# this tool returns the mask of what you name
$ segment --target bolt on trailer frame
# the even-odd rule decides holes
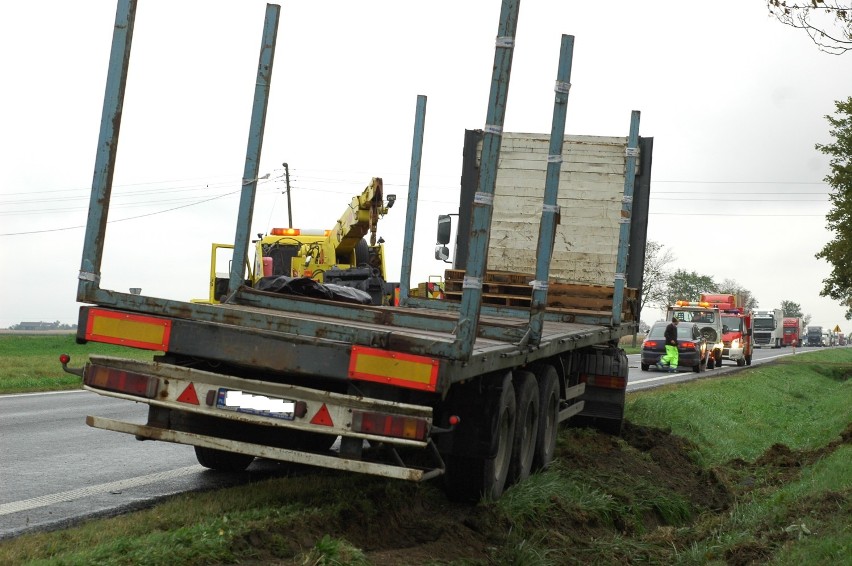
[[[101,266],[137,4],[136,0],[118,0],[115,24],[77,294],[81,306],[78,340],[110,342],[249,368],[268,377],[274,389],[276,372],[309,379],[318,376],[333,382],[370,381],[445,395],[454,383],[542,360],[568,351],[611,342],[635,331],[635,322],[621,323],[623,292],[632,214],[632,195],[638,151],[639,112],[632,113],[627,149],[625,186],[612,312],[569,314],[545,312],[549,260],[552,255],[561,141],[563,137],[573,45],[572,36],[563,36],[555,98],[551,143],[532,303],[530,309],[482,305],[482,292],[495,183],[520,0],[502,0],[482,155],[482,172],[469,230],[470,252],[461,304],[410,299],[404,307],[362,306],[278,295],[243,286],[246,261],[250,242],[250,231],[280,13],[278,5],[267,5],[247,147],[227,300],[219,306],[100,289]],[[405,233],[402,281],[409,286],[426,100],[422,95],[417,102]],[[200,438],[163,439],[199,445]],[[630,267],[641,272],[641,256]],[[146,431],[163,437],[163,431]]]

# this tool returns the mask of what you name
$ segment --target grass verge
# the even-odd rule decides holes
[[[154,357],[152,352],[114,345],[95,343],[81,345],[75,343],[75,334],[70,333],[43,336],[29,335],[0,335],[0,394],[79,389],[81,381],[79,377],[63,371],[59,362],[60,353],[68,353],[72,359],[71,366],[78,367],[88,361],[90,355],[107,355],[146,360],[150,360]]]
[[[151,509],[111,519],[91,521],[64,531],[31,534],[0,542],[0,564],[194,565],[199,564],[452,564],[456,565],[525,564],[735,564],[768,563],[799,565],[852,564],[852,473],[852,349],[837,349],[788,358],[733,374],[629,395],[626,426],[621,437],[611,437],[586,429],[565,428],[559,438],[557,460],[550,468],[509,489],[499,501],[460,506],[446,500],[435,482],[420,485],[321,470],[310,476],[284,477],[214,492],[184,494]]]

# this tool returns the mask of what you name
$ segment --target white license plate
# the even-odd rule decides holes
[[[295,401],[247,393],[240,391],[221,388],[218,391],[216,407],[237,412],[260,415],[287,420],[294,420]]]

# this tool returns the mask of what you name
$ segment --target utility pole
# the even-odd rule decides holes
[[[288,216],[288,227],[291,228],[293,227],[290,193],[290,184],[288,163],[283,163],[283,165],[285,172],[286,194],[287,198]]]

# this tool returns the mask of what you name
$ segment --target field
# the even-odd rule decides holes
[[[0,564],[199,565],[203,564],[408,565],[716,564],[723,565],[774,564],[803,566],[852,563],[852,352],[852,348],[815,351],[750,368],[728,377],[714,377],[629,395],[626,426],[621,437],[607,436],[588,429],[567,428],[560,434],[557,459],[552,467],[509,489],[501,500],[463,506],[446,500],[438,482],[412,484],[337,472],[297,470],[265,481],[214,492],[185,494],[152,508],[121,517],[92,521],[64,531],[30,534],[0,543]]]
[[[80,389],[81,378],[63,371],[59,359],[60,354],[65,353],[71,356],[70,367],[79,367],[85,364],[91,354],[127,357],[137,359],[152,359],[154,353],[114,345],[91,343],[80,345],[75,343],[75,335],[71,333],[53,333],[45,335],[0,333],[0,394],[71,389]]]

